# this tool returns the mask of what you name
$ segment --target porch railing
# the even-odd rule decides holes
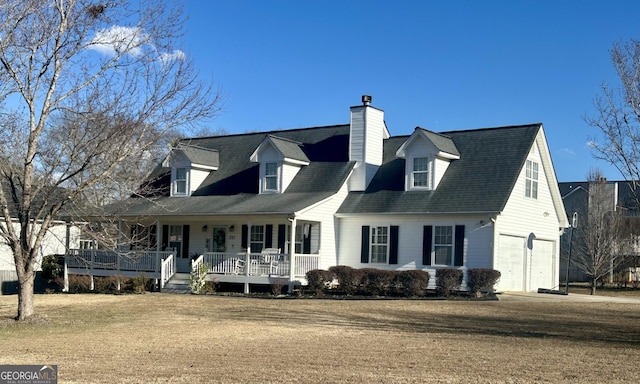
[[[176,270],[176,260],[173,254],[171,254],[163,260],[161,265],[160,282],[160,288],[163,289],[165,285],[169,280],[175,274]]]
[[[203,262],[211,265],[210,273],[219,274],[244,275],[273,276],[290,276],[291,266],[291,260],[290,255],[281,253],[275,254],[249,253],[248,258],[246,253],[206,252],[203,256]],[[309,270],[317,269],[319,265],[319,255],[295,255],[295,267],[294,271],[296,277],[304,277]]]
[[[67,267],[73,269],[98,270],[133,271],[139,272],[160,273],[162,268],[169,256],[173,256],[173,252],[139,251],[123,252],[119,252],[103,250],[88,250],[72,249],[67,252],[66,258]],[[171,257],[171,267],[175,273],[175,258]]]

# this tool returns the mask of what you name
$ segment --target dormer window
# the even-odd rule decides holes
[[[251,162],[259,163],[259,170],[260,174],[258,182],[259,186],[259,193],[282,193],[286,191],[288,186],[302,167],[309,164],[309,160],[302,148],[302,143],[297,142],[281,138],[271,135],[267,135],[260,145],[256,149],[249,158]]]
[[[414,188],[425,188],[430,189],[431,187],[430,182],[431,164],[428,157],[415,157],[413,161],[412,184]]]
[[[174,195],[187,195],[187,186],[188,184],[187,179],[188,175],[187,168],[176,168],[175,170],[174,191]]]
[[[428,131],[421,128],[417,128],[414,132],[399,148],[396,152],[396,156],[405,159],[405,191],[427,191],[436,189],[446,173],[447,169],[452,161],[460,159],[460,154],[453,141],[450,137],[440,134]]]
[[[265,191],[274,191],[274,192],[278,190],[278,164],[274,162],[270,162],[265,164],[265,174],[264,187]]]

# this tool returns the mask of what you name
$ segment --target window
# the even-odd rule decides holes
[[[174,194],[179,195],[187,195],[187,168],[176,168],[175,173],[175,187]]]
[[[183,227],[182,225],[181,225],[169,225],[169,232],[168,237],[169,247],[175,250],[177,255],[180,257],[182,254]]]
[[[277,174],[278,170],[277,163],[265,163],[265,184],[264,189],[268,191],[277,191],[278,181],[278,176]]]
[[[422,157],[413,159],[412,184],[413,188],[430,188],[430,163],[428,157]]]
[[[451,226],[434,226],[434,252],[435,256],[434,265],[452,265],[453,245],[453,231]]]
[[[257,253],[261,252],[264,247],[265,231],[264,226],[251,226],[250,241],[250,247],[252,253]]]
[[[388,235],[388,227],[371,227],[371,263],[386,263],[387,261],[389,236]]]
[[[295,243],[294,247],[295,253],[302,254],[303,252],[303,244],[304,230],[304,226],[300,224],[296,225],[295,239]],[[289,247],[289,242],[291,230],[291,226],[289,225],[287,226],[286,241],[286,250],[288,253]]]
[[[538,163],[527,159],[526,163],[525,192],[525,196],[530,198],[537,199],[538,195]]]

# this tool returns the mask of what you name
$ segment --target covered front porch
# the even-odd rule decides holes
[[[291,288],[295,285],[306,284],[306,272],[319,268],[319,255],[290,254],[282,253],[275,249],[264,249],[261,253],[242,252],[238,253],[218,252],[206,252],[188,260],[188,272],[194,271],[201,263],[208,266],[207,280],[225,283],[241,283],[245,286],[244,291],[248,294],[250,284],[288,284]],[[93,289],[93,276],[111,276],[134,277],[142,276],[156,280],[156,285],[161,291],[179,270],[175,251],[139,251],[123,252],[89,249],[75,249],[69,251],[65,256],[64,276],[65,282],[65,290],[68,290],[68,274],[89,275]]]

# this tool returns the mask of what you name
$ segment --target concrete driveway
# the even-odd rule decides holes
[[[606,302],[617,303],[640,304],[640,298],[620,297],[613,297],[605,296],[576,294],[570,293],[567,295],[543,293],[531,292],[501,292],[496,295],[499,301],[531,301],[580,302]]]

